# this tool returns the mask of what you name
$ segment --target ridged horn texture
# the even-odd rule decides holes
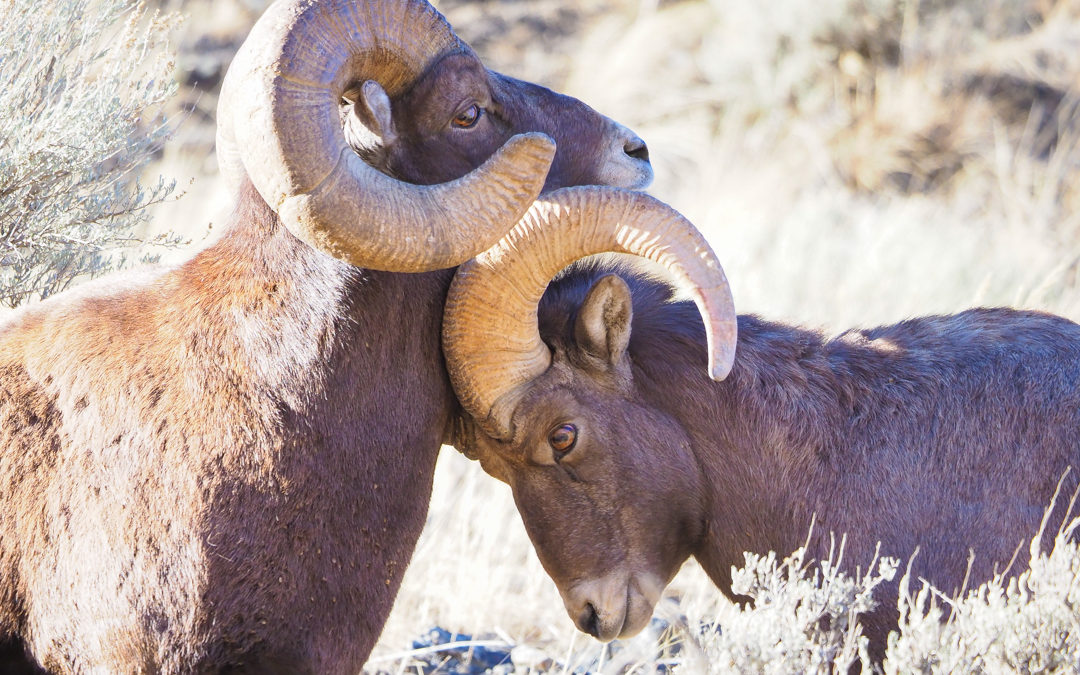
[[[641,192],[591,186],[562,189],[548,194],[534,204],[515,227],[493,247],[460,267],[452,284],[444,313],[443,345],[451,381],[464,408],[490,436],[504,440],[512,438],[511,417],[527,384],[550,367],[552,353],[539,337],[537,306],[550,280],[564,267],[585,256],[607,252],[631,253],[663,265],[691,295],[703,317],[707,333],[710,378],[720,381],[730,373],[734,358],[737,328],[734,304],[723,269],[705,239],[690,222],[667,205]]]
[[[221,171],[234,190],[245,174],[287,227],[305,242],[353,265],[386,271],[417,272],[452,267],[488,248],[504,234],[539,194],[554,155],[554,144],[548,136],[536,133],[515,136],[479,168],[457,180],[434,186],[418,186],[393,179],[367,165],[347,144],[339,115],[339,99],[346,90],[372,78],[392,97],[402,92],[440,56],[468,49],[441,15],[426,2],[411,0],[279,0],[257,22],[232,63],[224,81],[218,109],[218,154]]]

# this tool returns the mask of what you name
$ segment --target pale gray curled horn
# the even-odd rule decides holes
[[[245,173],[288,228],[306,243],[358,266],[389,271],[416,272],[452,267],[484,250],[500,238],[540,193],[555,152],[553,140],[537,132],[512,138],[483,165],[460,179],[439,185],[419,186],[392,179],[365,163],[347,144],[338,112],[342,93],[368,80],[376,80],[392,98],[403,91],[436,60],[446,54],[468,50],[442,16],[426,2],[413,0],[278,0],[260,17],[226,73],[218,108],[218,157],[223,175],[234,191]]]
[[[560,189],[539,199],[512,230],[492,248],[459,267],[448,296],[443,322],[443,346],[452,384],[464,408],[491,437],[507,440],[512,436],[511,416],[529,382],[547,370],[553,357],[538,333],[537,304],[551,279],[569,264],[585,256],[607,252],[630,253],[662,264],[691,295],[703,317],[707,334],[709,377],[718,381],[729,375],[734,359],[737,328],[733,299],[723,270],[705,239],[690,222],[667,205],[641,192],[591,186]]]

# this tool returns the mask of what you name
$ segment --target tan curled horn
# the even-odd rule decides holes
[[[537,306],[550,280],[567,265],[588,255],[611,252],[635,254],[663,265],[692,296],[704,319],[708,343],[709,375],[715,380],[726,378],[733,364],[737,331],[734,304],[725,275],[711,248],[694,226],[676,211],[644,193],[592,186],[557,190],[537,201],[511,231],[491,249],[459,267],[449,293],[443,321],[444,351],[453,386],[464,408],[490,435],[505,440],[511,438],[510,418],[526,385],[549,368],[552,355],[538,333]]]
[[[416,272],[452,267],[488,248],[503,235],[541,191],[554,154],[554,143],[544,134],[522,134],[511,139],[483,165],[460,179],[439,185],[419,186],[395,180],[370,167],[348,147],[338,113],[342,93],[368,80],[376,80],[391,97],[400,93],[440,56],[467,49],[441,15],[426,2],[413,0],[280,0],[266,10],[235,57],[224,80],[218,111],[218,150],[221,169],[234,190],[245,173],[290,231],[309,244],[357,266],[389,271]]]

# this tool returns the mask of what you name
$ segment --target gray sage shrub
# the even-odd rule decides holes
[[[139,183],[136,172],[150,159],[171,131],[159,107],[177,88],[171,75],[173,64],[164,48],[167,32],[176,24],[176,17],[151,14],[133,0],[0,0],[0,163],[0,305],[13,306],[63,290],[80,276],[96,276],[124,264],[125,250],[139,243],[135,229],[148,219],[146,207],[166,198],[175,186],[160,179],[149,188]],[[156,238],[158,245],[179,243],[173,234]]]
[[[858,615],[873,608],[881,599],[874,597],[875,589],[894,578],[899,563],[894,557],[871,560],[867,573],[857,569],[853,575],[842,571],[844,541],[833,547],[827,560],[810,560],[804,547],[781,560],[774,551],[764,555],[745,553],[745,565],[740,569],[732,569],[732,590],[754,601],[746,605],[727,604],[719,606],[715,623],[687,633],[693,648],[690,658],[674,670],[680,673],[763,673],[767,674],[810,673],[821,675],[848,672],[853,665],[871,663]]]
[[[746,566],[733,570],[733,589],[754,602],[744,606],[729,604],[720,605],[714,622],[682,627],[691,650],[675,670],[680,673],[786,673],[845,674],[856,664],[865,672],[881,672],[868,655],[857,616],[877,603],[896,603],[899,613],[899,631],[890,633],[884,661],[880,666],[886,675],[913,673],[1074,673],[1080,670],[1080,551],[1076,539],[1080,518],[1067,517],[1055,534],[1052,548],[1045,546],[1049,515],[1028,546],[1028,567],[1005,571],[977,587],[950,596],[922,580],[913,580],[909,571],[900,580],[898,597],[875,589],[896,575],[899,561],[886,557],[871,563],[869,574],[841,572],[842,554],[819,562],[809,560],[802,548],[781,561],[773,551],[765,555],[745,554]],[[1075,511],[1076,496],[1067,512]],[[922,585],[913,593],[913,581]]]
[[[1074,673],[1080,670],[1080,554],[1075,538],[1080,519],[1073,519],[1059,529],[1049,552],[1044,552],[1042,544],[1046,531],[1046,521],[1029,546],[1029,565],[1017,575],[1001,574],[967,592],[950,598],[923,581],[917,593],[912,594],[910,573],[901,580],[898,607],[900,611],[900,632],[890,635],[884,669],[887,674],[918,673]]]

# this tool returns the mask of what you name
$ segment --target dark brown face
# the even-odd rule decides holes
[[[386,171],[407,181],[422,184],[441,183],[461,177],[484,162],[513,135],[531,131],[545,132],[557,142],[557,152],[545,185],[545,191],[568,185],[599,184],[636,189],[645,188],[653,176],[645,143],[628,129],[597,113],[579,100],[556,93],[542,87],[491,72],[471,52],[447,55],[430,68],[411,89],[391,104],[396,137],[387,147]]]
[[[509,484],[529,535],[543,565],[558,586],[571,619],[582,630],[603,641],[634,635],[647,625],[661,593],[703,534],[700,477],[685,434],[672,417],[638,404],[632,386],[609,373],[591,373],[556,353],[553,367],[530,385],[530,391],[516,409],[514,440],[504,443],[479,435],[472,450],[487,472]]]

